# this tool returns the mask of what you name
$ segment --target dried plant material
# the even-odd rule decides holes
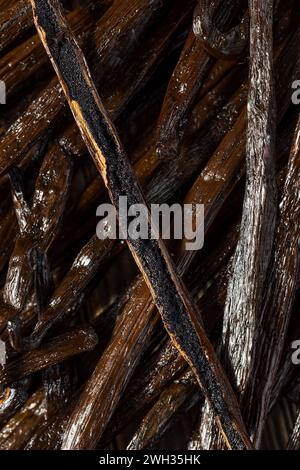
[[[204,449],[299,448],[297,407],[300,397],[297,364],[300,360],[299,285],[299,117],[297,84],[300,76],[299,2],[292,0],[214,0],[152,0],[0,0],[0,102],[0,138],[0,449],[5,450],[41,450],[80,449],[115,450]],[[145,227],[134,225],[140,236],[127,232],[132,216],[123,210],[119,197],[125,197],[128,210],[134,203],[143,204]],[[194,234],[199,221],[195,209],[202,203],[204,245],[191,250],[191,238],[185,225],[191,223]],[[168,212],[170,236],[149,217],[154,206]],[[188,206],[193,210],[178,234],[178,210],[184,215]]]
[[[104,109],[91,78],[84,58],[62,15],[57,2],[33,2],[35,22],[41,38],[51,59],[82,135],[109,191],[110,197],[116,208],[118,208],[118,198],[123,195],[127,196],[129,204],[145,204],[144,199],[135,180],[116,133]],[[219,425],[229,447],[238,448],[250,447],[236,403],[235,398],[226,377],[221,370],[212,348],[197,318],[197,314],[182,284],[177,277],[171,261],[162,243],[158,240],[135,240],[131,239],[128,244],[156,302],[167,330],[175,343],[193,369],[200,384],[212,405]],[[63,448],[94,447],[96,438],[100,437],[95,428],[95,417],[90,406],[91,415],[73,416],[63,444]],[[92,443],[85,442],[84,436],[91,436],[90,425],[94,428]],[[190,339],[186,343],[182,338],[189,335]],[[93,408],[97,407],[94,399],[91,403]],[[166,290],[163,294],[160,288],[164,285]],[[78,431],[80,422],[80,434],[75,432],[75,426]],[[94,384],[90,382],[90,389],[94,390]],[[179,315],[181,319],[179,324],[176,319]],[[169,291],[169,300],[165,297]],[[56,47],[59,40],[61,47]],[[123,180],[119,179],[122,173]]]

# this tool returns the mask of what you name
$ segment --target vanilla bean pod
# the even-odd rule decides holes
[[[227,353],[234,373],[235,385],[242,396],[247,384],[248,377],[252,370],[252,356],[257,330],[259,315],[262,304],[263,286],[266,276],[274,238],[277,208],[277,195],[274,159],[273,155],[274,149],[275,116],[274,103],[272,27],[273,13],[273,1],[251,0],[249,5],[250,11],[250,85],[248,101],[248,123],[246,155],[247,160],[245,199],[239,240],[233,263],[233,274],[228,286],[228,290],[223,331],[224,342],[223,346]],[[237,330],[235,326],[236,319],[244,325],[245,330],[243,336],[248,343],[241,342],[242,329]]]
[[[27,400],[25,404],[6,424],[0,431],[0,450],[13,450],[22,449],[23,447],[28,441],[32,435],[45,420],[46,419],[45,406],[45,394],[41,388],[36,392]]]
[[[215,57],[226,59],[235,59],[240,57],[245,50],[248,42],[248,11],[244,16],[237,26],[229,27],[233,24],[233,19],[237,13],[241,13],[241,7],[245,10],[247,5],[245,1],[238,2],[227,0],[217,2],[217,9],[214,2],[207,0],[199,0],[194,13],[193,30],[196,36],[203,45],[204,49]],[[218,20],[216,22],[216,15]]]
[[[22,324],[15,318],[11,318],[8,322],[8,330],[12,346],[18,350],[32,350],[38,346],[50,328],[52,327],[65,315],[72,312],[72,309],[80,297],[80,295],[90,281],[94,277],[105,257],[109,256],[114,246],[114,240],[107,240],[103,242],[94,236],[80,252],[76,258],[69,272],[55,291],[47,307],[36,324],[33,332],[28,337],[24,337],[22,333]]]
[[[73,355],[68,359],[50,366],[42,370],[42,379],[46,397],[47,419],[64,407],[70,400],[76,389],[77,381],[77,377],[76,370],[72,362],[72,358],[77,354]],[[92,350],[96,348],[97,344],[91,347]],[[74,353],[76,352],[76,348],[74,348]],[[85,352],[83,348],[82,352]],[[87,349],[88,352],[90,349]]]
[[[199,389],[197,389],[193,373],[191,371],[187,371],[164,391],[163,391],[158,400],[155,404],[143,419],[138,429],[135,433],[127,447],[127,450],[135,450],[148,449],[152,447],[166,430],[170,421],[186,400],[190,401],[189,405],[197,401],[193,397],[199,395]]]
[[[132,69],[132,79],[129,79],[129,89],[121,93],[113,87],[113,89],[108,86],[111,81],[108,76],[109,72],[113,76],[120,74],[120,68],[112,67],[111,60],[126,45],[124,52],[124,61],[130,52],[129,43],[133,48],[137,43],[137,36],[143,34],[147,24],[146,20],[156,16],[158,11],[162,7],[161,0],[149,3],[144,0],[133,0],[124,2],[116,2],[98,22],[95,33],[96,41],[96,54],[90,57],[96,72],[97,83],[107,83],[104,92],[104,99],[107,104],[111,103],[110,108],[111,117],[115,120],[123,109],[129,99],[141,84],[141,77],[148,80],[151,75],[150,70],[154,71],[156,64],[155,58],[159,59],[168,42],[163,36],[158,45],[152,41],[153,49],[149,51],[151,60],[146,60],[143,67],[138,59],[135,63],[139,73],[135,75],[135,68]],[[5,172],[12,164],[17,162],[36,140],[43,137],[43,132],[55,126],[62,118],[61,113],[64,107],[65,101],[61,94],[61,87],[54,78],[39,94],[35,100],[8,130],[0,140],[0,173]],[[166,38],[171,38],[172,31],[180,24],[180,17],[187,15],[177,6],[176,11],[178,16],[175,22],[173,16],[170,16],[171,23],[169,28],[161,28]],[[102,68],[98,68],[97,56],[101,58]],[[132,29],[136,27],[134,41],[132,41]],[[13,77],[12,83],[15,83],[19,74]],[[116,95],[116,99],[111,98],[111,94]],[[29,126],[33,120],[35,127]]]
[[[57,108],[63,106],[64,100],[60,85],[53,79],[50,84],[32,103],[26,110],[12,125],[1,139],[0,173],[4,172],[15,163],[39,140],[44,137],[44,132],[51,122],[53,122],[57,115]],[[30,136],[30,140],[28,142],[28,136]]]
[[[118,207],[118,197],[123,194],[129,198],[129,203],[144,203],[144,199],[140,191],[112,125],[109,121],[92,81],[88,69],[81,52],[62,15],[58,2],[32,1],[35,23],[67,97],[73,114],[97,166],[103,177],[115,206]],[[227,379],[222,373],[213,351],[198,320],[193,304],[175,273],[172,263],[163,245],[159,240],[138,241],[130,239],[129,245],[156,301],[166,326],[173,340],[193,368],[199,382],[212,403],[220,427],[229,446],[236,448],[246,448],[250,446],[234,397]],[[89,435],[90,443],[84,443],[88,447],[92,447],[99,436],[94,422],[90,423],[90,416],[79,416],[73,425],[75,413],[66,432],[63,444],[63,448],[76,448],[83,445],[81,437]],[[158,275],[160,284],[169,287],[162,293],[157,280]],[[177,324],[176,315],[181,315],[181,324]],[[169,288],[171,295],[170,299],[165,298]],[[189,341],[184,340],[185,335],[189,336]],[[218,390],[218,399],[213,391]],[[93,390],[93,379],[89,386]],[[69,59],[73,62],[70,69]],[[77,431],[81,422],[81,431]],[[93,431],[88,427],[93,424]],[[210,357],[211,364],[206,358]]]
[[[174,37],[182,28],[187,22],[191,15],[193,4],[190,0],[186,3],[184,11],[179,0],[175,0],[170,11],[167,16],[166,20],[151,29],[151,33],[144,38],[140,48],[135,53],[139,59],[135,67],[127,71],[121,84],[118,78],[118,73],[114,73],[114,67],[110,71],[111,77],[110,81],[100,72],[100,79],[96,82],[101,84],[101,99],[105,102],[107,111],[111,114],[116,107],[116,103],[121,98],[116,94],[111,96],[111,90],[115,88],[119,88],[119,93],[124,96],[124,103],[126,103],[140,87],[145,85],[146,81],[149,80],[158,65],[170,52],[168,47]]]
[[[111,351],[110,347],[106,352],[102,359],[99,363],[99,371],[104,371],[102,370],[104,369],[108,370],[106,369],[110,366],[111,362],[109,359]],[[105,384],[107,380],[107,384],[111,383],[112,377],[110,374],[104,381],[104,376],[103,379],[103,383],[100,388],[100,384],[99,386],[99,391],[103,386],[103,393],[104,395],[102,399],[106,399],[104,398],[106,394],[105,389],[106,391]],[[221,185],[214,185],[214,190],[216,195],[221,193],[218,193],[226,183],[224,183],[222,178],[217,178]],[[146,300],[148,296],[145,297],[145,300],[143,300],[143,297],[140,293],[138,297],[141,304],[144,302],[144,305],[148,305],[145,302],[149,302]],[[127,345],[132,343],[132,339],[130,342],[129,337],[127,342],[126,340],[126,354],[128,354],[128,358],[129,358],[129,354]],[[219,158],[219,168],[223,168],[224,163],[223,159]],[[211,202],[215,198],[211,198],[211,194],[208,200],[208,206],[212,208]],[[135,325],[137,321],[132,318],[130,318],[130,322],[133,321],[130,324],[132,329],[132,324]],[[203,190],[199,187],[196,184],[195,187],[200,193],[201,194],[203,194]],[[104,415],[102,414],[103,427],[104,426],[106,425],[106,421],[104,419]],[[205,177],[204,181],[205,187],[208,187],[207,179]],[[230,147],[231,149],[235,147],[237,143],[233,143]],[[133,295],[132,301],[134,306],[134,302],[135,297]],[[112,405],[107,403],[105,406],[110,407]],[[199,201],[199,196],[194,200]],[[106,413],[110,412],[109,409],[104,412]],[[132,358],[129,363],[133,364]],[[119,369],[118,367],[118,374],[121,370],[120,367]],[[243,154],[242,149],[241,151],[241,157]],[[115,370],[113,376],[115,376],[116,372]],[[225,197],[226,196],[226,192],[225,191],[224,196]],[[140,312],[140,315],[142,315],[142,312]],[[150,308],[153,309],[153,306]],[[217,198],[218,200],[219,202],[219,198]],[[101,372],[101,376],[102,376],[102,372]],[[218,172],[215,173],[218,174]],[[206,192],[205,190],[204,193]]]
[[[193,104],[198,93],[215,61],[215,59],[204,49],[200,40],[191,32],[188,37],[182,54],[169,83],[158,124],[157,129],[157,154],[162,160],[173,159],[177,157],[187,121]],[[233,2],[226,2],[226,9],[220,1],[217,6],[224,14],[220,14],[220,28],[226,28],[236,12],[236,7]],[[228,43],[229,48],[234,46],[236,38],[232,39]],[[210,24],[209,32],[216,31],[216,27]],[[200,1],[201,6],[205,2],[205,10],[209,8],[207,2]],[[212,3],[213,11],[216,7],[215,3]],[[247,39],[245,31],[244,47]]]
[[[63,334],[52,339],[38,349],[27,353],[7,363],[7,364],[0,372],[0,382],[2,385],[17,381],[35,372],[46,368],[52,365],[60,363],[73,356],[92,349],[96,346],[98,339],[93,329],[90,327],[86,329],[79,329]]]
[[[60,320],[62,313],[66,314],[74,301],[90,281],[106,258],[122,247],[114,247],[114,243],[109,241],[104,242],[93,237],[82,249],[76,258],[69,272],[54,294],[49,304],[49,308],[45,311],[30,338],[24,338],[21,345],[26,349],[36,347],[50,327]],[[193,165],[187,146],[186,153],[182,158],[183,162],[186,158],[187,163],[179,178],[177,173],[173,174],[173,162],[156,175],[152,174],[157,164],[152,150],[136,163],[134,169],[140,184],[144,186],[146,180],[150,178],[146,188],[146,193],[152,202],[158,201],[163,202],[168,200],[174,193],[196,170],[201,162],[201,157],[195,154],[195,161]],[[207,158],[214,138],[220,140],[222,135],[228,128],[242,104],[244,92],[243,87],[241,91],[235,96],[229,107],[225,104],[226,121],[221,113],[217,120],[215,136],[210,138],[210,145],[205,146],[202,159]],[[226,76],[218,87],[216,91],[220,91],[229,84]],[[9,326],[15,337],[17,325],[10,321]],[[94,185],[96,190],[103,183],[96,178]],[[213,101],[210,106],[217,114],[218,108]],[[201,146],[203,142],[200,138],[199,145]],[[13,340],[14,347],[17,346]]]
[[[19,0],[11,6],[8,10],[4,10],[0,15],[0,52],[1,52],[17,39],[20,39],[28,29],[33,26],[33,21],[30,7],[30,3],[26,0]]]
[[[253,405],[254,409],[248,418],[253,424],[256,439],[259,444],[262,429],[269,407],[273,386],[279,366],[295,296],[299,274],[299,247],[300,239],[299,222],[300,212],[299,183],[300,169],[299,165],[300,149],[300,120],[298,120],[287,170],[287,175],[282,196],[280,203],[279,220],[275,241],[275,251],[272,262],[269,283],[266,287],[267,291],[262,320],[261,329],[261,339],[257,354],[258,366],[254,373],[254,385],[247,390],[248,397],[254,394],[261,396],[261,400]],[[264,386],[260,383],[261,372],[266,379]],[[289,247],[289,253],[286,252],[287,243]],[[249,406],[249,397],[247,402]]]
[[[33,77],[45,77],[51,70],[47,65],[47,56],[37,34],[26,39],[25,41],[6,53],[0,60],[0,77],[5,82],[7,98],[9,99],[19,91],[21,91]],[[85,6],[80,7],[69,14],[68,17],[71,26],[79,41],[84,42],[88,35],[89,27],[96,22],[99,17],[107,9],[110,4],[108,0],[100,0],[100,3],[93,0],[89,0]],[[33,26],[32,12],[30,9],[31,22]]]
[[[14,383],[4,389],[0,396],[0,424],[4,423],[12,416],[16,413],[16,411],[22,407],[28,398],[28,392],[29,380],[27,378]]]
[[[260,341],[258,328],[260,313],[263,303],[263,286],[267,276],[268,265],[270,261],[275,229],[277,207],[276,206],[276,192],[275,169],[273,159],[274,133],[274,102],[272,60],[272,23],[273,1],[268,2],[252,1],[250,5],[250,77],[251,81],[248,102],[247,167],[246,186],[240,237],[233,262],[233,273],[229,282],[223,327],[223,339],[221,347],[222,354],[226,354],[228,366],[231,371],[231,377],[240,397],[244,395],[252,375],[255,362],[256,343]],[[199,435],[203,438],[201,447],[209,442],[213,447],[214,434],[212,417],[208,417],[209,405],[205,403]],[[266,62],[265,50],[269,51]],[[241,327],[236,327],[237,321]]]
[[[188,114],[192,106],[196,96],[201,86],[214,63],[214,59],[206,53],[200,43],[191,31],[188,37],[181,57],[170,80],[157,127],[157,155],[162,160],[173,159],[177,157],[179,150],[179,146],[182,139]]]
[[[24,307],[32,281],[32,276],[33,258],[34,254],[41,254],[46,252],[58,228],[65,206],[68,195],[71,173],[71,163],[68,156],[64,154],[58,145],[55,143],[47,154],[41,167],[40,173],[36,183],[35,191],[31,208],[25,207],[26,216],[24,215],[21,223],[23,224],[22,231],[18,237],[11,257],[4,290],[4,299],[6,303],[16,309],[16,312]],[[15,273],[19,273],[17,277]]]
[[[20,168],[11,170],[9,174],[11,190],[6,183],[2,185],[2,200],[0,228],[0,238],[3,244],[0,259],[0,271],[4,272],[3,270],[6,266],[13,251],[14,245],[19,232],[23,230],[27,215],[26,215],[28,204],[24,199],[22,192],[24,188],[22,178],[26,178],[27,191],[32,188],[36,176],[38,163],[44,154],[47,146],[47,144],[42,143],[32,148],[25,157]],[[12,205],[10,195],[11,191],[13,198]],[[5,181],[9,184],[9,178]],[[2,179],[6,179],[5,175]],[[16,188],[12,187],[16,184]]]
[[[25,231],[30,215],[30,209],[24,197],[24,188],[22,174],[20,170],[15,166],[9,173],[12,191],[13,203],[18,223],[20,232],[21,234]]]

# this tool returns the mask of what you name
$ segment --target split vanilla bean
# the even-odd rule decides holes
[[[126,195],[130,204],[137,203],[145,203],[114,129],[105,111],[91,79],[86,63],[78,46],[65,21],[58,2],[32,1],[35,23],[45,47],[51,59],[67,98],[77,124],[109,191],[110,197],[117,208],[119,195]],[[219,367],[212,348],[206,337],[202,327],[198,320],[194,307],[177,275],[162,243],[154,240],[141,241],[129,240],[129,246],[155,299],[167,329],[172,339],[191,365],[201,386],[211,402],[219,425],[230,448],[246,448],[250,446],[236,403],[234,395],[226,378]],[[63,448],[77,448],[82,445],[80,436],[86,433],[91,437],[90,445],[86,442],[87,447],[95,446],[95,439],[100,438],[95,427],[92,434],[88,424],[90,416],[76,417],[76,424],[71,420],[63,444]],[[80,422],[80,432],[74,433],[75,427],[78,432]],[[189,337],[187,344],[184,336]],[[179,314],[180,323],[176,320]]]

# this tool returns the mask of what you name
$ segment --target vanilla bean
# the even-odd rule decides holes
[[[218,178],[220,189],[217,184],[214,187],[215,194],[215,198],[220,202],[220,193],[221,195],[223,191],[224,192],[224,196],[222,197],[225,197],[226,193],[223,189],[226,184],[223,180],[222,178]],[[201,185],[197,184],[196,183],[195,188],[197,188],[197,192],[195,195],[195,200],[199,202],[199,196],[196,196],[197,193],[198,194],[204,194],[208,191],[207,190],[203,190],[203,183],[205,188],[209,187],[208,186],[207,178],[203,178],[203,182],[201,179]],[[111,349],[107,350],[107,357],[105,354],[105,360],[103,357],[103,362],[99,363],[99,371],[107,370],[108,364],[111,364],[111,361],[109,360],[109,356]],[[212,192],[208,193],[209,197],[207,201],[208,207],[209,208],[210,206],[212,211],[211,214],[213,214],[213,205],[210,205],[213,203],[214,199],[211,193]],[[218,170],[217,172],[214,168],[214,173],[218,174],[221,168],[223,168],[224,164],[224,160],[221,158],[222,154],[219,153],[220,157],[219,158],[218,156],[219,165]],[[111,383],[108,381],[112,380],[112,376],[108,375],[106,379],[107,383]],[[103,381],[103,393],[105,393],[105,388],[104,383],[105,385],[104,378]],[[236,143],[234,142],[230,148],[231,149],[235,147]],[[106,424],[104,418],[103,419],[103,427]],[[108,362],[106,366],[104,366],[106,360],[106,358]],[[135,297],[133,295],[133,306],[134,304],[134,299]],[[133,364],[133,360],[130,360],[131,364]],[[284,106],[280,109],[284,110]],[[127,346],[128,342],[126,344],[126,349],[127,351]],[[243,154],[243,152],[241,152],[241,157]],[[140,312],[140,315],[142,315],[142,312]],[[118,369],[118,373],[120,370],[122,369]],[[133,322],[137,320],[132,320]],[[211,173],[209,172],[207,171],[207,173]],[[219,192],[217,191],[221,191],[221,193]],[[99,384],[99,388],[100,390],[100,386]],[[229,143],[229,138],[228,141]],[[129,351],[128,354],[129,356]],[[102,376],[102,372],[101,373]]]
[[[17,358],[6,365],[0,373],[0,382],[2,385],[17,381],[37,371],[42,370],[52,365],[58,364],[75,355],[93,349],[97,343],[97,337],[93,329],[89,327],[86,329],[78,329],[59,336],[53,339],[36,350],[26,353],[22,356]]]
[[[274,238],[277,208],[276,202],[277,195],[273,152],[274,148],[275,115],[274,106],[273,73],[273,56],[272,35],[273,1],[251,0],[250,5],[250,85],[248,101],[248,113],[246,186],[242,220],[239,240],[233,263],[233,273],[228,288],[223,334],[224,340],[223,346],[230,358],[231,367],[234,371],[235,386],[242,395],[253,366],[252,362],[252,352],[257,332],[257,323],[262,304],[263,286],[266,276]],[[245,331],[235,328],[236,319],[244,325]],[[241,335],[248,338],[247,343],[241,342]]]
[[[300,168],[299,164],[300,150],[300,120],[298,120],[287,170],[287,175],[280,203],[279,216],[279,221],[275,239],[275,252],[273,256],[269,282],[266,287],[267,291],[263,314],[263,321],[261,331],[261,339],[257,353],[257,361],[263,360],[254,372],[253,384],[247,391],[247,396],[257,395],[261,396],[261,400],[253,404],[254,409],[248,419],[253,425],[256,439],[259,444],[263,425],[270,406],[271,395],[279,366],[295,296],[299,274],[299,248],[300,238],[299,223],[300,211],[299,184]],[[261,374],[267,379],[263,386],[260,380]],[[289,247],[289,254],[285,254],[287,243]]]
[[[241,5],[245,8],[245,1],[241,2],[237,2],[229,0],[213,2],[206,0],[198,0],[194,15],[193,30],[196,36],[203,45],[204,49],[217,58],[234,59],[239,58],[245,50],[248,40],[248,15],[247,12],[237,26],[230,28],[234,17]],[[214,21],[217,13],[220,24],[215,24]]]
[[[248,101],[248,123],[246,157],[246,186],[239,242],[233,260],[233,273],[228,285],[227,299],[224,312],[223,335],[220,355],[227,357],[227,365],[239,397],[243,397],[255,365],[255,349],[260,333],[258,328],[260,313],[263,303],[263,286],[266,279],[274,237],[277,211],[275,170],[273,153],[274,147],[275,116],[274,111],[272,26],[273,0],[266,2],[251,0],[250,5],[250,85]],[[213,440],[214,433],[212,429],[213,423],[212,417],[208,417],[210,404],[206,403],[202,418],[201,429],[199,433],[203,440],[201,445]],[[267,49],[267,61],[265,54]]]
[[[194,376],[192,372],[188,371],[181,376],[160,395],[159,399],[143,419],[138,429],[135,433],[127,447],[127,450],[138,450],[151,448],[165,431],[170,421],[186,400],[189,400],[191,404],[197,400],[193,397],[199,395],[199,391],[196,386]]]
[[[176,159],[179,152],[179,146],[182,140],[187,118],[192,106],[201,86],[214,63],[214,59],[207,54],[200,43],[195,37],[193,33],[190,33],[179,61],[172,76],[168,86],[157,128],[157,155],[162,160]]]
[[[32,395],[26,402],[24,406],[12,417],[0,431],[0,450],[13,450],[22,449],[35,431],[45,420],[46,416],[45,411],[45,395],[42,389],[40,389]]]
[[[45,158],[38,178],[36,184],[32,207],[24,209],[26,213],[23,218],[22,223],[22,231],[16,241],[15,247],[11,257],[4,290],[4,299],[7,304],[13,307],[18,311],[24,306],[32,281],[32,277],[33,257],[35,253],[45,253],[54,237],[59,225],[65,206],[69,191],[71,172],[71,163],[68,156],[64,154],[58,145],[54,144],[50,151]],[[19,272],[19,276],[15,275]],[[19,277],[21,281],[19,284]]]
[[[30,7],[30,3],[26,0],[20,0],[15,3],[8,9],[3,11],[0,15],[0,52],[1,52],[17,39],[20,39],[29,28],[33,26],[33,21]]]
[[[118,82],[118,89],[115,89],[113,78],[121,73],[123,62],[117,67],[111,67],[111,58],[120,53],[125,44],[124,61],[131,51],[129,43],[135,51],[138,35],[142,35],[146,28],[147,22],[157,15],[162,5],[161,0],[156,0],[150,3],[144,0],[125,1],[112,6],[98,22],[95,34],[96,38],[96,54],[91,56],[91,61],[94,66],[97,83],[102,83],[106,85],[103,91],[103,97],[113,119],[117,118],[132,95],[137,91],[143,80],[149,79],[169,41],[187,13],[183,12],[178,1],[174,14],[170,15],[170,25],[162,27],[162,36],[159,41],[149,41],[150,50],[144,62],[137,60],[128,77],[128,88],[122,92],[122,83]],[[42,138],[47,129],[52,129],[61,122],[65,101],[61,95],[61,88],[54,78],[43,89],[24,113],[11,126],[6,133],[0,140],[0,173],[5,172],[12,164],[16,163],[31,146],[35,143],[38,138]],[[16,70],[12,77],[12,84],[16,84],[20,76],[20,71]],[[136,26],[135,38],[132,44],[132,29]],[[98,68],[97,56],[101,60],[102,68]],[[4,81],[9,83],[8,77],[4,76]],[[34,122],[34,127],[30,126],[31,122]],[[9,63],[8,57],[5,63]],[[107,76],[109,72],[111,79]],[[29,70],[26,66],[25,71]]]
[[[11,99],[17,92],[21,91],[32,78],[37,77],[46,77],[52,69],[48,67],[47,56],[37,34],[26,39],[23,43],[22,43],[7,52],[4,56],[0,58],[0,75],[6,86],[7,99]],[[109,0],[100,0],[98,3],[93,0],[88,0],[85,5],[69,13],[68,17],[71,26],[79,41],[84,42],[88,35],[89,27],[96,22],[103,12],[107,9],[110,4]],[[32,11],[30,3],[26,1],[27,7],[30,13],[31,23],[33,25]]]
[[[179,61],[170,80],[164,101],[157,128],[157,151],[158,157],[164,160],[177,158],[188,118],[195,99],[215,61],[213,57],[203,48],[203,44],[196,35],[192,31],[188,37]],[[220,27],[226,29],[236,12],[236,7],[235,2],[217,2],[217,9],[221,10],[220,19]],[[227,47],[231,50],[236,47],[236,36],[232,34],[232,38],[228,35]],[[202,1],[198,3],[206,10],[212,11],[209,5],[211,3],[213,11],[216,7],[215,3]],[[242,28],[244,37],[242,47],[237,55],[241,54],[247,42],[247,31]],[[210,33],[216,31],[216,27],[209,24],[209,30],[205,37],[210,39]],[[220,41],[217,47],[221,47]],[[195,14],[197,18],[197,8]],[[205,15],[201,15],[201,20]]]
[[[74,116],[97,167],[102,175],[113,202],[117,208],[119,195],[127,195],[129,204],[145,203],[114,129],[108,118],[92,81],[85,61],[80,50],[63,17],[58,2],[32,1],[35,23],[44,44],[59,78]],[[230,448],[249,448],[249,442],[229,383],[220,369],[212,348],[205,335],[192,302],[176,274],[171,261],[162,243],[154,240],[135,240],[131,239],[128,243],[156,301],[166,327],[175,343],[192,367],[201,386],[211,402],[218,419],[218,423]],[[82,436],[89,436],[90,444],[85,442],[86,447],[91,447],[99,437],[94,419],[90,423],[90,416],[78,416],[74,414],[68,427],[63,444],[63,448],[77,448],[83,445]],[[181,315],[181,325],[175,318]],[[89,388],[95,389],[91,379]],[[92,423],[94,432],[89,428]],[[169,290],[168,300],[165,295]],[[78,427],[79,421],[81,425],[80,432]],[[92,407],[95,411],[95,400]],[[164,285],[164,293],[160,290]],[[69,60],[73,63],[71,69]],[[217,397],[214,390],[218,390]]]
[[[27,226],[30,215],[30,209],[28,206],[27,202],[24,197],[23,180],[21,172],[17,167],[11,169],[9,174],[11,183],[13,200],[16,216],[18,221],[19,229],[21,233],[25,231],[26,226]]]
[[[28,379],[23,379],[13,384],[9,387],[5,388],[2,392],[0,396],[0,424],[5,423],[5,421],[15,414],[17,410],[21,408],[27,400],[28,396],[28,387],[29,383]]]
[[[0,79],[6,84],[6,103],[0,110],[0,450],[114,449],[185,448],[189,450],[240,448],[298,448],[299,374],[293,350],[300,334],[299,310],[300,290],[299,261],[299,114],[297,82],[300,72],[300,3],[296,0],[186,0],[183,9],[181,0],[0,0]],[[204,244],[202,250],[190,251],[191,242],[184,225],[182,239],[163,243],[152,224],[148,203],[159,205],[204,206]],[[149,240],[130,238],[134,223],[138,234],[144,227],[122,217],[119,196],[126,196],[127,205],[141,203]],[[109,239],[116,226],[108,217],[98,222],[99,209],[110,201],[115,208],[117,228],[124,240]],[[94,339],[82,355],[78,339],[64,340],[79,331],[90,331]],[[198,228],[199,216],[192,214],[193,229]],[[171,237],[178,221],[171,216]],[[242,263],[235,261],[241,245]]]

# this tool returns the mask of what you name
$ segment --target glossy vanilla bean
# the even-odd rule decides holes
[[[58,2],[40,2],[32,2],[35,22],[37,28],[59,78],[78,126],[108,189],[112,201],[117,209],[119,195],[127,195],[129,203],[144,203],[144,199],[137,184],[112,124],[110,122],[91,79],[90,74],[81,52],[63,17]],[[193,304],[177,275],[163,244],[158,240],[135,240],[131,239],[128,243],[138,265],[142,272],[156,302],[166,327],[172,339],[192,367],[201,386],[211,402],[217,417],[218,423],[230,448],[249,448],[249,443],[234,397],[226,377],[222,373],[211,346],[197,317]],[[84,445],[90,448],[99,436],[95,427],[95,421],[90,422],[90,416],[77,417],[73,415],[63,443],[63,448],[77,448]],[[185,343],[181,335],[188,335],[191,339]],[[74,432],[78,426],[81,421],[80,435]],[[83,435],[91,440],[90,445],[82,439]],[[163,295],[160,288],[169,286]],[[181,318],[180,326],[176,319],[179,314]],[[215,393],[216,388],[220,394],[217,399]],[[93,433],[88,426],[93,423]],[[169,288],[170,298],[165,297]],[[72,70],[68,62],[72,58]],[[60,41],[60,48],[57,48],[57,41]],[[61,38],[62,29],[65,37]],[[152,270],[156,265],[155,274]],[[76,82],[74,73],[76,67]],[[93,389],[92,381],[89,386]],[[123,179],[119,180],[122,173]]]

